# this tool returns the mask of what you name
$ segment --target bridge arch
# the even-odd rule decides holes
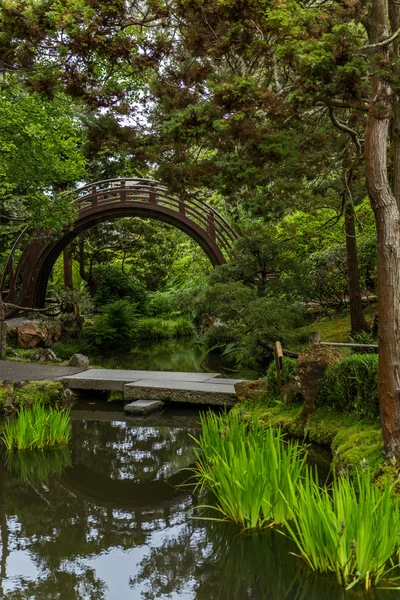
[[[168,194],[167,189],[156,182],[147,179],[131,178],[119,178],[87,184],[71,194],[71,200],[77,205],[78,214],[74,223],[57,238],[53,237],[50,232],[46,235],[36,236],[27,244],[16,267],[14,269],[14,254],[18,244],[13,247],[6,265],[1,286],[3,290],[8,285],[6,301],[26,307],[39,308],[44,307],[47,284],[55,261],[68,244],[80,233],[100,222],[114,218],[135,216],[154,219],[167,223],[183,231],[200,245],[214,266],[224,264],[229,250],[237,235],[224,218],[212,207],[205,202],[197,199],[182,200]],[[22,233],[19,240],[24,238]]]

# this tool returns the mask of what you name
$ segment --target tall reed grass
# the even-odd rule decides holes
[[[245,423],[238,417],[225,414],[221,416],[211,413],[201,416],[202,433],[197,443],[197,462],[195,474],[199,486],[211,490],[216,499],[216,509],[223,519],[228,519],[245,529],[261,529],[273,521],[279,524],[290,518],[297,503],[296,487],[305,473],[306,465],[306,454],[297,442],[285,442],[282,432],[278,429],[260,427],[255,423]]]
[[[400,578],[400,515],[399,500],[393,492],[393,484],[387,482],[382,487],[372,483],[369,471],[359,473],[354,481],[348,477],[334,478],[332,485],[320,486],[317,475],[305,464],[306,454],[297,442],[285,442],[281,431],[258,426],[256,422],[243,422],[238,415],[217,415],[210,413],[201,416],[202,433],[197,442],[197,463],[194,471],[198,486],[210,490],[214,496],[215,504],[212,509],[221,515],[214,520],[230,520],[244,529],[258,530],[272,523],[279,525],[278,531],[291,538],[297,547],[298,554],[314,572],[335,573],[339,584],[349,589],[360,583],[367,589],[383,581],[394,589],[394,581]]]
[[[21,409],[16,417],[6,422],[2,435],[2,439],[8,451],[9,450],[27,450],[40,449],[64,445],[68,444],[70,437],[70,422],[69,411],[61,411],[50,407],[46,407],[41,404],[34,404],[31,409]]]
[[[367,590],[385,577],[390,578],[390,573],[394,566],[399,564],[397,553],[400,548],[400,515],[398,499],[392,494],[392,486],[388,481],[382,488],[372,484],[369,472],[359,474],[355,482],[346,477],[335,479],[331,487],[320,487],[309,471],[304,481],[297,488],[298,502],[294,509],[291,522],[286,523],[286,529],[296,544],[300,554],[314,571],[335,573],[338,583],[349,589],[361,581]]]

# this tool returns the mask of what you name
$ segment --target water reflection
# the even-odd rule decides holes
[[[260,370],[239,369],[228,355],[223,355],[216,351],[208,352],[199,337],[172,339],[142,342],[137,344],[128,352],[107,354],[95,357],[94,362],[104,367],[113,369],[118,368],[123,369],[188,372],[218,372],[228,377],[235,377],[249,379],[255,379],[265,373],[266,365],[260,365]]]
[[[390,600],[395,592],[376,592],[364,596],[362,591],[345,596],[332,579],[311,576],[301,561],[288,553],[294,550],[289,540],[271,529],[261,536],[244,536],[228,525],[190,518],[202,516],[197,508],[199,501],[190,488],[175,488],[188,476],[180,470],[193,462],[193,443],[187,432],[194,434],[197,418],[167,412],[146,420],[126,420],[122,415],[115,421],[97,420],[86,411],[84,421],[75,412],[70,457],[62,460],[44,452],[49,459],[46,467],[32,468],[25,459],[17,463],[3,462],[0,468],[0,518],[1,540],[0,571],[0,597],[10,600],[35,599],[88,600],[161,599],[210,600],[315,600],[352,599]]]

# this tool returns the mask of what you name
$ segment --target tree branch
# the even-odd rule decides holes
[[[379,42],[373,44],[369,44],[361,48],[361,52],[363,50],[368,50],[386,46],[392,43],[400,34],[400,28],[399,28],[389,37]]]

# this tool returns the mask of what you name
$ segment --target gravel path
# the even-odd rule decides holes
[[[26,363],[15,361],[0,361],[0,381],[20,381],[43,380],[54,380],[58,378],[76,374],[88,370],[85,368],[73,367],[54,365],[47,365]]]

